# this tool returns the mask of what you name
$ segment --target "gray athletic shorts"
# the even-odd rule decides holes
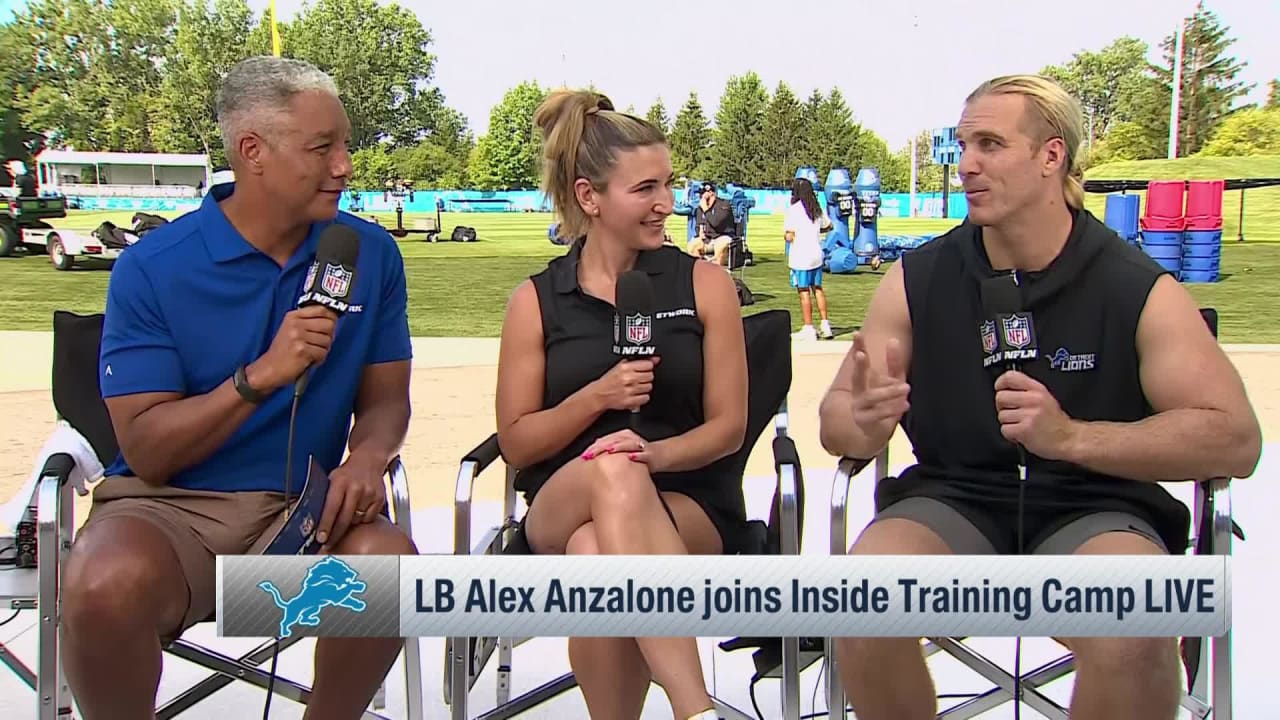
[[[941,537],[955,555],[1011,554],[1014,549],[1007,547],[997,548],[975,523],[961,512],[946,503],[929,497],[915,496],[895,502],[877,514],[873,522],[888,518],[902,518],[917,522],[927,527]],[[1167,554],[1167,547],[1153,527],[1147,522],[1130,513],[1107,511],[1084,515],[1053,529],[1041,537],[1032,535],[1035,526],[1024,526],[1027,553],[1043,555],[1070,555],[1091,538],[1110,532],[1133,532],[1153,542]],[[1006,524],[1015,523],[1017,519],[1010,517]]]

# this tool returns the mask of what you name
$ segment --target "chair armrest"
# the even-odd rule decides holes
[[[841,457],[834,475],[831,495],[830,522],[831,533],[830,552],[834,555],[846,555],[847,515],[848,496],[852,479],[874,462],[876,466],[877,481],[888,474],[888,445],[874,458],[861,458]]]
[[[773,440],[772,449],[777,480],[777,495],[779,503],[780,536],[779,545],[782,555],[798,555],[800,547],[800,500],[802,477],[798,452],[794,442],[790,437],[779,433]]]
[[[1231,482],[1230,478],[1215,478],[1202,482],[1200,498],[1202,504],[1201,513],[1209,514],[1207,531],[1212,534],[1211,554],[1230,555],[1232,535],[1244,542],[1245,536],[1241,527],[1234,521],[1230,489]]]
[[[868,466],[873,460],[841,457],[834,475],[831,493],[830,521],[831,535],[830,553],[834,555],[846,555],[847,505],[852,478]]]
[[[474,482],[479,475],[499,458],[501,454],[497,434],[493,433],[462,458],[456,481],[455,493],[454,550],[455,554],[470,554],[471,520],[471,505],[474,489]]]
[[[392,510],[394,514],[394,520],[398,525],[407,517],[411,509],[407,473],[400,456],[398,455],[391,459],[387,466],[386,473],[390,490]]]
[[[455,503],[470,502],[473,491],[474,480],[496,460],[501,456],[497,434],[493,433],[481,443],[465,455],[461,461],[455,491]]]
[[[46,481],[56,481],[59,488],[69,482],[71,474],[75,467],[75,459],[68,453],[61,452],[51,454],[46,460],[38,476],[41,485]]]

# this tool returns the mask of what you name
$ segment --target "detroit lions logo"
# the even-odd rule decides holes
[[[1095,369],[1096,361],[1096,353],[1071,354],[1065,347],[1059,347],[1050,358],[1050,367],[1061,372],[1075,372]]]
[[[309,568],[299,593],[291,599],[284,600],[279,590],[269,581],[259,582],[258,587],[270,594],[278,608],[282,610],[279,634],[281,638],[289,638],[295,625],[314,627],[320,625],[320,613],[323,608],[330,606],[344,607],[355,612],[363,612],[368,604],[355,596],[366,591],[366,583],[358,579],[358,573],[342,560],[332,556],[327,556]]]

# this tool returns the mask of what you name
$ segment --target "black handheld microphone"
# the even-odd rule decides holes
[[[998,367],[1000,371],[1019,371],[1024,362],[1035,360],[1039,355],[1032,314],[1024,309],[1018,274],[1014,272],[982,280],[981,291],[984,319],[980,326],[984,368]],[[1025,448],[1020,444],[1016,444],[1019,468],[1019,479],[1017,517],[1017,548],[1019,553],[1023,553],[1023,516],[1027,475],[1027,462]],[[1020,717],[1021,700],[1020,635],[1015,650],[1015,677],[1014,700],[1015,719]]]
[[[303,291],[296,304],[299,308],[318,305],[328,308],[340,316],[350,309],[359,250],[359,236],[351,227],[334,222],[323,230],[317,240],[316,254],[303,285]],[[311,366],[307,366],[295,382],[294,398],[290,412],[286,447],[284,494],[284,512],[287,524],[297,506],[291,503],[291,480],[294,450],[295,423],[299,401],[309,382]],[[264,720],[268,717],[275,680],[280,641],[277,636],[273,651],[263,715]]]
[[[359,236],[351,227],[335,222],[324,229],[317,240],[316,256],[303,287],[303,292],[298,301],[299,308],[315,305],[323,306],[340,315],[348,311],[353,293],[359,247]],[[295,397],[302,395],[308,382],[310,366],[299,378],[295,385]]]
[[[652,285],[647,273],[640,270],[631,270],[620,275],[616,281],[613,354],[622,359],[640,359],[654,356],[657,352],[653,340],[654,301]],[[640,408],[634,408],[631,417],[632,431],[638,431]]]
[[[1018,371],[1024,362],[1035,360],[1039,356],[1032,313],[1023,309],[1022,296],[1016,273],[983,279],[981,290],[984,319],[980,326],[984,369],[996,367],[1001,371]],[[1025,475],[1026,465],[1025,450],[1018,444],[1019,464]]]

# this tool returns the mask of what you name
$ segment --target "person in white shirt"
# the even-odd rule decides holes
[[[795,178],[792,183],[791,204],[786,212],[784,220],[784,237],[787,244],[788,263],[790,270],[790,283],[799,293],[803,322],[803,327],[795,336],[800,339],[816,339],[817,333],[813,325],[812,299],[816,299],[821,320],[821,334],[823,338],[832,339],[833,334],[828,317],[827,301],[822,285],[823,253],[821,243],[821,235],[825,217],[810,181],[803,178]]]

